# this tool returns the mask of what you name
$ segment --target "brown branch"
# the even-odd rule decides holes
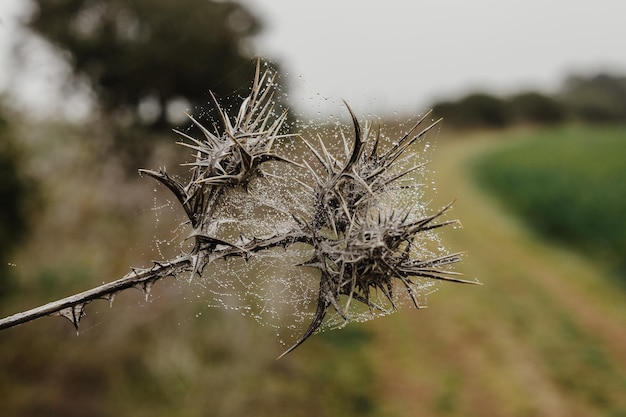
[[[155,263],[153,267],[146,269],[135,269],[119,279],[91,289],[44,305],[36,308],[9,316],[0,320],[0,330],[16,326],[45,316],[58,315],[68,318],[77,329],[80,318],[84,315],[83,309],[85,305],[97,299],[112,300],[117,293],[129,288],[138,288],[148,294],[153,284],[160,279],[170,276],[175,276],[184,272],[191,271],[193,260],[192,256],[186,255],[165,263]]]

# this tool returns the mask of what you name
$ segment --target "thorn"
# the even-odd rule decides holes
[[[112,308],[116,293],[114,292],[112,293],[106,294],[101,297],[104,301],[105,300],[109,301],[109,307]]]
[[[138,283],[134,285],[134,287],[141,291],[144,295],[145,297],[145,301],[148,302],[151,291],[156,279],[152,278],[154,279],[149,279],[144,281],[138,282]]]
[[[64,317],[70,321],[75,328],[77,336],[79,335],[79,323],[82,317],[85,315],[84,310],[86,303],[80,303],[73,306],[67,307],[52,315],[58,315]]]
[[[155,281],[151,280],[147,280],[149,281],[144,281],[143,286],[143,291],[145,295],[145,301],[148,302],[151,291]]]

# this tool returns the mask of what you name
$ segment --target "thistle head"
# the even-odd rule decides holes
[[[252,179],[261,175],[260,164],[273,160],[291,162],[271,152],[275,141],[292,135],[282,132],[287,114],[286,110],[277,115],[274,95],[276,74],[266,70],[260,73],[260,63],[258,63],[250,95],[244,99],[236,116],[232,118],[220,105],[215,96],[211,93],[215,106],[220,118],[221,126],[214,125],[212,130],[207,128],[194,118],[189,116],[194,125],[202,132],[203,136],[200,140],[179,131],[177,132],[187,140],[179,143],[193,150],[194,161],[184,164],[192,167],[194,183],[216,186],[241,186],[245,188]]]
[[[220,121],[209,129],[192,116],[188,116],[202,134],[202,138],[196,138],[181,131],[176,131],[184,140],[177,143],[192,150],[193,161],[182,165],[191,166],[191,174],[187,183],[183,183],[168,175],[163,168],[159,171],[143,170],[139,171],[155,178],[171,190],[183,207],[197,236],[201,235],[223,191],[229,188],[242,188],[247,190],[249,183],[254,179],[262,176],[261,164],[271,161],[280,161],[293,164],[293,162],[272,152],[273,145],[278,140],[295,135],[283,132],[287,114],[286,110],[276,115],[275,90],[275,74],[268,69],[262,72],[259,60],[250,93],[243,101],[235,117],[231,116],[220,105],[217,99],[211,93]]]
[[[309,171],[315,182],[313,197],[315,209],[313,225],[316,229],[331,228],[337,233],[343,233],[349,225],[353,216],[365,214],[366,209],[397,181],[422,167],[423,164],[411,165],[409,169],[396,170],[391,168],[399,165],[403,165],[413,157],[410,153],[406,152],[409,147],[424,137],[427,132],[441,121],[436,121],[421,130],[419,128],[431,112],[425,115],[392,146],[383,152],[379,146],[381,140],[380,129],[374,129],[372,121],[367,121],[362,129],[350,106],[346,103],[354,127],[354,137],[351,143],[342,130],[341,135],[346,156],[344,161],[332,156],[320,138],[319,143],[319,150],[307,141],[305,143],[322,167],[322,172],[318,174],[316,170],[307,164]]]
[[[394,310],[402,293],[409,296],[416,308],[420,308],[419,297],[423,279],[475,283],[456,278],[456,273],[448,269],[448,265],[459,262],[460,254],[435,256],[423,247],[424,238],[432,230],[454,222],[440,220],[452,205],[448,205],[429,216],[422,216],[409,209],[399,211],[388,208],[385,199],[393,198],[391,190],[399,187],[396,182],[424,165],[418,164],[396,170],[396,165],[406,166],[415,156],[406,151],[440,121],[419,129],[427,114],[387,149],[381,151],[379,130],[374,131],[370,122],[366,122],[363,130],[350,108],[346,105],[353,121],[354,138],[351,144],[342,132],[345,160],[332,156],[320,139],[319,149],[306,142],[321,167],[319,172],[307,165],[315,183],[311,189],[314,203],[310,220],[298,219],[301,227],[310,236],[308,241],[314,248],[312,259],[302,265],[318,269],[320,276],[317,307],[313,320],[305,333],[286,353],[296,348],[321,327],[331,306],[347,322],[351,320],[349,307],[353,301],[373,311],[386,312]]]

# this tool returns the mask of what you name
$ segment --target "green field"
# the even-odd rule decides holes
[[[534,231],[522,217],[513,214],[492,191],[476,181],[475,163],[511,150],[524,148],[536,138],[555,135],[550,130],[459,133],[439,137],[432,164],[438,189],[434,204],[442,204],[456,197],[453,216],[461,220],[464,229],[446,232],[446,241],[452,250],[467,250],[467,256],[460,268],[468,277],[479,279],[484,285],[480,287],[445,285],[431,297],[427,311],[406,311],[369,324],[376,334],[371,351],[381,375],[383,396],[397,415],[470,416],[625,416],[626,409],[626,340],[623,336],[626,323],[626,296],[598,265],[598,261],[579,250],[573,251]],[[558,135],[564,140],[590,134],[604,135],[605,129],[563,128]]]
[[[513,137],[503,137],[501,141],[510,141],[514,143],[481,156],[475,164],[474,172],[479,182],[496,195],[508,209],[519,215],[536,231],[547,238],[576,249],[614,270],[626,284],[626,222],[624,218],[626,211],[626,127],[577,127],[559,128],[527,133]]]

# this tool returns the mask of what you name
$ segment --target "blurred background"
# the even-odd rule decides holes
[[[175,167],[187,157],[171,128],[187,129],[185,112],[211,121],[211,90],[227,109],[247,95],[258,55],[280,71],[281,98],[294,119],[319,124],[345,119],[344,98],[361,118],[379,121],[389,135],[400,134],[404,121],[430,108],[445,122],[431,137],[432,208],[456,199],[454,214],[465,227],[443,233],[448,248],[468,252],[459,270],[485,284],[480,287],[441,285],[424,310],[405,309],[391,316],[317,335],[279,362],[274,359],[283,350],[273,330],[231,311],[209,308],[186,283],[158,283],[148,303],[139,292],[120,295],[111,309],[104,302],[90,304],[79,337],[64,319],[44,318],[0,333],[0,389],[2,416],[278,416],[626,416],[626,168],[626,104],[625,3],[619,0],[579,1],[439,1],[335,2],[166,0],[3,0],[0,4],[0,315],[6,316],[123,276],[129,269],[177,253],[167,241],[182,217],[150,179],[137,177],[137,168]]]

